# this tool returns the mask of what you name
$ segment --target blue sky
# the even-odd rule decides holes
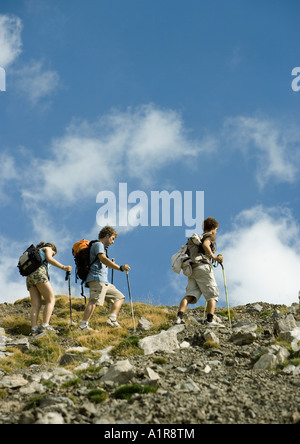
[[[300,5],[297,0],[210,0],[29,0],[2,0],[0,7],[0,66],[6,71],[6,91],[0,92],[0,299],[10,302],[27,296],[24,279],[19,276],[16,266],[19,255],[32,243],[43,241],[56,243],[59,251],[57,259],[63,263],[73,265],[72,244],[81,238],[96,239],[100,228],[95,221],[100,205],[96,200],[101,191],[112,191],[118,200],[119,183],[127,183],[128,193],[140,191],[150,198],[152,191],[193,191],[204,191],[204,215],[215,217],[220,223],[217,246],[223,256],[231,305],[260,301],[290,304],[297,301],[300,264],[299,156],[300,134],[299,126],[300,92],[292,90],[292,70],[300,65],[299,44],[299,23]],[[173,274],[170,268],[170,258],[185,241],[186,226],[175,226],[172,217],[170,226],[116,227],[120,234],[109,254],[120,264],[130,263],[132,293],[135,301],[177,305],[184,294],[187,278]],[[52,282],[56,293],[67,293],[63,273],[52,267]],[[221,269],[214,271],[220,287],[220,305],[224,305],[225,297]],[[116,285],[128,296],[125,276],[116,273]],[[73,294],[78,295],[80,289],[73,284]]]

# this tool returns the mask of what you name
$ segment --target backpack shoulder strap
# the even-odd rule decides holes
[[[92,240],[91,242],[90,240],[89,246],[89,250],[91,250],[92,245],[100,241],[98,240]],[[99,260],[98,257],[98,256],[97,254],[95,258],[91,263],[90,261],[90,266],[88,267],[90,267]]]
[[[99,260],[102,268],[102,263],[99,259],[97,254],[96,257],[90,264],[90,267]],[[95,241],[91,241],[89,247],[91,248],[94,243],[101,242],[98,240],[93,240]],[[104,246],[106,257],[109,258],[108,253],[108,247],[106,247]]]

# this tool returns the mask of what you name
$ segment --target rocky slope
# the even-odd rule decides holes
[[[155,424],[280,423],[291,424],[300,423],[300,318],[298,306],[288,307],[259,303],[233,308],[234,316],[231,329],[224,312],[218,314],[219,321],[225,324],[225,328],[208,329],[202,322],[203,312],[200,308],[189,310],[187,323],[153,334],[147,320],[141,318],[139,331],[128,339],[136,344],[137,354],[127,357],[111,354],[112,347],[99,351],[76,346],[66,347],[58,364],[49,363],[10,371],[5,365],[11,353],[26,354],[35,347],[35,338],[13,334],[8,329],[0,328],[0,423],[41,424],[61,423],[122,424]],[[8,314],[22,316],[22,307],[2,305],[0,323]],[[175,317],[176,311],[174,307],[166,309]]]

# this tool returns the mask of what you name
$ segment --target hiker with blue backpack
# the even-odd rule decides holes
[[[208,327],[225,327],[213,320],[216,306],[218,301],[219,293],[216,281],[213,272],[211,261],[222,264],[224,258],[220,255],[215,257],[215,250],[216,236],[219,225],[215,218],[209,217],[203,221],[203,229],[204,233],[201,235],[195,234],[189,239],[187,243],[177,255],[183,259],[181,264],[184,274],[188,276],[188,283],[185,295],[180,304],[175,324],[184,324],[184,314],[189,304],[196,304],[203,293],[207,303],[207,318],[206,323]]]
[[[116,328],[120,328],[120,325],[117,320],[118,314],[124,302],[125,297],[114,285],[109,283],[108,278],[108,268],[116,270],[129,272],[130,268],[128,264],[120,266],[108,258],[107,254],[107,250],[114,242],[118,235],[116,231],[113,227],[107,226],[100,231],[98,241],[94,241],[90,242],[89,258],[90,264],[87,276],[85,280],[86,285],[90,290],[90,298],[85,310],[82,321],[79,327],[79,331],[93,331],[89,326],[89,322],[97,306],[103,306],[105,301],[110,302],[112,306],[110,315],[106,323],[111,327]],[[74,251],[75,244],[73,248]]]
[[[30,314],[31,322],[31,331],[30,335],[33,336],[45,331],[55,331],[49,324],[55,304],[55,296],[50,282],[49,273],[49,265],[52,265],[67,272],[72,272],[72,266],[64,266],[53,258],[57,253],[57,249],[55,245],[51,243],[46,243],[42,242],[36,246],[32,245],[24,252],[19,261],[18,266],[20,274],[27,277],[26,282],[27,288],[30,294],[31,302],[31,310]],[[42,305],[42,297],[45,301],[45,305],[43,313],[43,322],[41,326],[38,326],[38,321],[39,315]]]

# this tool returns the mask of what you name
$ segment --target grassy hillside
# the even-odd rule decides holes
[[[70,313],[69,298],[65,296],[57,296],[55,309],[51,321],[51,326],[57,330],[59,334],[49,333],[44,337],[32,339],[33,345],[25,354],[17,349],[11,349],[12,356],[0,361],[0,367],[6,371],[11,371],[18,368],[27,367],[33,364],[41,365],[46,364],[58,364],[62,356],[69,347],[87,347],[92,355],[96,351],[102,350],[110,346],[115,347],[111,354],[126,357],[143,353],[136,345],[142,334],[133,332],[133,324],[130,304],[124,304],[119,315],[118,320],[122,329],[113,329],[105,324],[109,314],[108,307],[97,307],[90,326],[97,331],[84,333],[78,330],[78,326],[81,320],[85,306],[83,299],[72,298],[72,311],[73,325],[70,324]],[[3,304],[0,314],[0,327],[4,328],[11,336],[28,336],[31,329],[29,318],[31,304],[29,298],[18,300],[15,304]],[[153,323],[153,328],[146,334],[154,334],[171,326],[176,315],[177,310],[171,310],[166,307],[149,305],[141,303],[134,303],[134,310],[137,326],[139,319],[143,316]],[[80,363],[80,354],[77,359]],[[74,362],[73,366],[79,364]]]

